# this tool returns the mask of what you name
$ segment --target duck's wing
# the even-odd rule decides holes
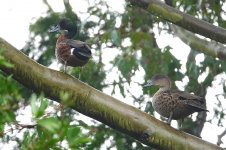
[[[82,59],[88,59],[92,57],[92,55],[90,47],[84,42],[77,40],[73,40],[69,39],[68,38],[67,43],[71,48],[74,48],[73,53],[75,55],[78,57],[80,57]]]
[[[70,45],[71,47],[78,48],[88,44],[85,43],[85,42],[77,40],[67,39],[67,41],[66,41],[68,45]]]
[[[195,108],[196,108],[197,111],[207,111],[205,103],[205,99],[203,97],[197,96],[193,94],[191,94],[187,92],[176,90],[171,90],[171,92],[170,92],[172,97],[174,98],[182,101],[186,104]]]

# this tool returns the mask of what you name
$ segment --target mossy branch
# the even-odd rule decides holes
[[[7,74],[12,74],[14,79],[15,79],[29,89],[31,89],[38,93],[43,92],[46,97],[58,102],[62,103],[83,114],[93,118],[121,132],[126,134],[147,145],[153,147],[160,149],[169,149],[192,150],[196,149],[199,150],[212,149],[216,150],[221,148],[215,145],[183,132],[175,129],[147,114],[139,110],[116,99],[97,90],[71,76],[58,71],[53,70],[39,64],[34,61],[12,46],[4,40],[0,38],[0,49],[4,50],[1,54],[15,67],[9,68],[0,65],[0,69]],[[61,93],[68,93],[70,99],[66,100],[60,100]]]
[[[184,13],[161,2],[160,0],[125,0],[129,2],[134,6],[137,6],[142,8],[153,14],[157,15],[159,17],[190,31],[199,34],[203,36],[222,43],[226,43],[226,30],[223,28],[215,26],[209,23],[202,20],[200,20],[190,15]]]
[[[218,58],[225,61],[226,59],[226,47],[222,44],[215,41],[208,41],[204,39],[200,38],[193,33],[182,28],[174,25],[172,25],[170,26],[172,30],[175,34],[177,36],[186,44],[190,46],[193,49],[197,51],[213,57]]]

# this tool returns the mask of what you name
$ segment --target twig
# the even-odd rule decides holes
[[[26,128],[27,129],[32,129],[37,126],[35,125],[37,124],[32,125],[20,124],[16,124],[15,122],[14,126],[15,124],[15,129],[12,128],[12,130],[13,130],[17,129],[18,131],[18,133],[22,131],[22,130]]]
[[[31,125],[20,124],[14,123],[15,127],[14,128],[12,127],[5,132],[0,132],[0,136],[2,136],[8,133],[9,132],[13,132],[14,130],[18,130],[18,133],[22,131],[20,130],[26,129],[24,128],[31,129],[33,128],[37,126],[35,125],[37,124]]]
[[[222,137],[226,135],[226,128],[219,136],[218,134],[218,139],[217,144],[219,147],[222,143],[223,145],[222,138]]]

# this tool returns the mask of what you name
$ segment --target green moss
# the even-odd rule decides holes
[[[183,19],[183,18],[180,14],[172,12],[171,12],[168,10],[162,7],[161,5],[153,4],[150,3],[147,9],[148,11],[156,14],[160,16],[161,18],[169,20],[174,23],[175,23]]]

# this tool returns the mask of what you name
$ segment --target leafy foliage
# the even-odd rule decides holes
[[[204,55],[204,59],[199,64],[196,59],[199,54],[192,49],[187,58],[182,58],[186,63],[185,71],[182,71],[182,66],[181,61],[173,55],[171,46],[167,46],[163,48],[159,47],[156,38],[156,34],[162,35],[161,33],[171,33],[170,28],[166,22],[154,16],[139,8],[134,8],[129,5],[125,5],[123,12],[116,12],[106,1],[98,0],[89,1],[84,9],[84,14],[80,13],[76,13],[72,5],[66,0],[64,2],[65,12],[55,12],[47,1],[44,1],[48,9],[45,17],[38,17],[35,22],[31,24],[29,29],[31,33],[27,42],[22,51],[30,57],[43,65],[48,66],[56,62],[54,53],[56,40],[59,35],[47,33],[50,26],[55,25],[61,17],[69,18],[77,24],[78,32],[74,38],[88,43],[92,49],[93,57],[91,61],[83,68],[80,79],[97,89],[103,91],[110,91],[109,93],[117,95],[122,95],[125,99],[130,100],[139,105],[138,107],[148,113],[154,115],[152,105],[147,98],[157,90],[156,88],[144,89],[143,92],[132,92],[132,88],[136,87],[141,89],[141,85],[155,74],[166,74],[171,77],[172,81],[178,81],[188,78],[188,82],[184,84],[187,91],[192,92],[198,95],[205,97],[207,93],[207,88],[211,86],[215,78],[221,74],[225,78],[226,65],[225,61],[220,60]],[[44,95],[38,96],[12,80],[12,75],[8,76],[0,72],[0,134],[2,138],[1,142],[16,141],[20,149],[69,149],[98,149],[102,148],[109,149],[113,147],[117,149],[149,149],[131,138],[116,131],[104,125],[96,122],[90,124],[76,118],[81,116],[71,110],[44,98]],[[193,0],[189,1],[183,0],[174,0],[170,4],[174,7],[208,22],[217,24],[225,28],[226,24],[223,18],[224,11],[222,6],[226,3],[222,0],[216,1],[202,1],[199,3]],[[187,118],[182,126],[183,131],[200,136],[202,130],[199,131],[195,130],[204,126],[196,122],[199,118]],[[222,126],[226,113],[220,99],[216,99],[216,103],[214,119],[218,119],[218,125]],[[17,120],[18,112],[23,112],[27,108],[31,109],[32,117],[31,125],[23,125]],[[80,73],[80,68],[70,68],[69,74],[78,77]],[[0,64],[9,67],[14,67],[3,58],[0,54]],[[16,135],[8,135],[11,130],[13,133],[18,132],[24,136],[18,139]],[[61,93],[62,100],[69,98],[67,93]],[[224,80],[221,84],[224,93],[226,90]],[[110,60],[111,56],[111,51],[115,51],[115,57]],[[201,81],[198,79],[203,75],[207,76]],[[144,72],[142,76],[138,75],[140,72]],[[6,132],[7,127],[11,129],[10,131]],[[220,96],[225,98],[225,93]],[[205,115],[201,119],[206,120]],[[173,86],[176,87],[175,82],[173,82]],[[138,77],[140,81],[135,81]],[[86,18],[81,21],[80,18]],[[211,122],[212,118],[207,121]]]
[[[12,75],[8,76],[7,76],[1,72],[0,73],[0,114],[0,136],[4,138],[1,140],[4,141],[8,141],[8,137],[3,137],[4,134],[4,125],[15,121],[16,117],[15,113],[12,111],[17,111],[19,107],[18,103],[21,100],[20,89],[16,82],[12,79]],[[0,55],[0,65],[10,68],[14,66],[12,65],[6,61],[4,57]],[[3,51],[2,49],[1,52]]]

